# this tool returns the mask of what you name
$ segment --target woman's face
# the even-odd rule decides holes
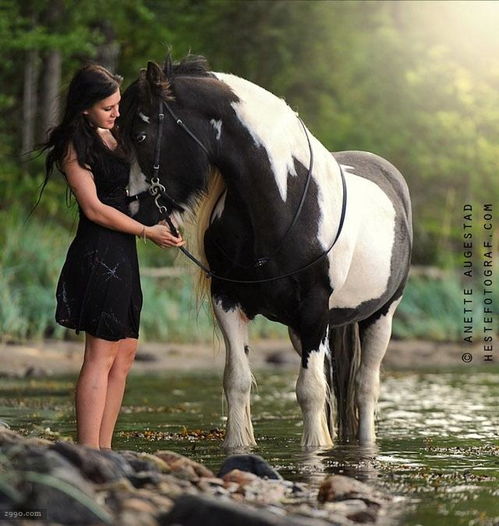
[[[118,89],[114,94],[98,102],[83,112],[94,126],[105,129],[113,129],[116,119],[119,115],[119,103],[121,99],[120,91]]]

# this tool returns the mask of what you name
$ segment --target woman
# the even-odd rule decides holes
[[[79,70],[70,83],[63,120],[50,134],[44,149],[48,151],[46,163],[46,182],[55,166],[64,174],[68,184],[79,205],[80,219],[76,235],[70,247],[58,282],[56,319],[59,324],[77,331],[85,331],[85,356],[76,387],[77,440],[81,444],[102,449],[110,449],[115,425],[122,402],[127,375],[133,361],[137,347],[142,296],[139,278],[135,236],[151,240],[161,247],[177,247],[183,245],[183,240],[172,235],[165,225],[145,226],[128,216],[126,188],[128,182],[129,164],[122,151],[115,123],[119,113],[121,77],[112,74],[100,65],[89,65]]]

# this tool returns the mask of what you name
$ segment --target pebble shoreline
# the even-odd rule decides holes
[[[171,451],[158,451],[153,454],[130,451],[101,451],[64,441],[51,441],[41,438],[27,438],[7,428],[0,427],[0,525],[13,524],[20,526],[62,525],[179,526],[286,526],[353,526],[357,524],[387,524],[389,509],[393,501],[391,497],[368,485],[344,475],[326,476],[319,488],[285,480],[260,457],[253,455],[235,455],[227,457],[216,474],[197,462]],[[44,513],[42,520],[23,520],[31,511]]]

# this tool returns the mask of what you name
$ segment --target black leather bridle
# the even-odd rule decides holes
[[[160,99],[158,113],[158,132],[155,145],[153,170],[148,189],[134,196],[128,197],[129,201],[141,200],[143,196],[149,194],[154,197],[155,204],[158,209],[161,218],[165,220],[174,236],[178,237],[178,232],[170,217],[174,208],[183,210],[182,206],[173,199],[168,193],[165,186],[161,183],[159,178],[161,147],[165,114],[163,108],[169,113],[178,126],[182,128],[204,151],[209,156],[208,150],[203,144],[173,111],[165,100]],[[292,276],[309,268],[324,258],[334,247],[343,229],[347,203],[347,188],[343,170],[339,164],[342,186],[342,207],[339,225],[335,238],[329,247],[311,262],[293,271],[273,277],[253,280],[241,280],[225,277],[214,273],[184,247],[178,247],[193,263],[206,273],[207,277],[234,283],[249,284],[267,283]],[[303,207],[310,183],[313,166],[313,152],[309,136],[303,121],[298,117],[306,136],[310,154],[309,166],[306,181],[298,207],[291,223],[277,246],[269,256],[258,258],[252,267],[261,268],[273,259],[282,248],[287,237],[297,221]],[[161,199],[167,204],[160,204]]]

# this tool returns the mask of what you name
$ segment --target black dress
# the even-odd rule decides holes
[[[80,331],[85,331],[96,337],[111,341],[115,341],[125,338],[138,338],[142,295],[140,283],[135,236],[106,228],[90,221],[79,208],[80,217],[76,235],[69,248],[65,263],[62,269],[57,288],[57,298],[56,321],[63,326]],[[91,166],[98,197],[102,202],[128,214],[126,191],[130,167],[128,162],[102,144],[96,144],[99,153],[97,161]]]

